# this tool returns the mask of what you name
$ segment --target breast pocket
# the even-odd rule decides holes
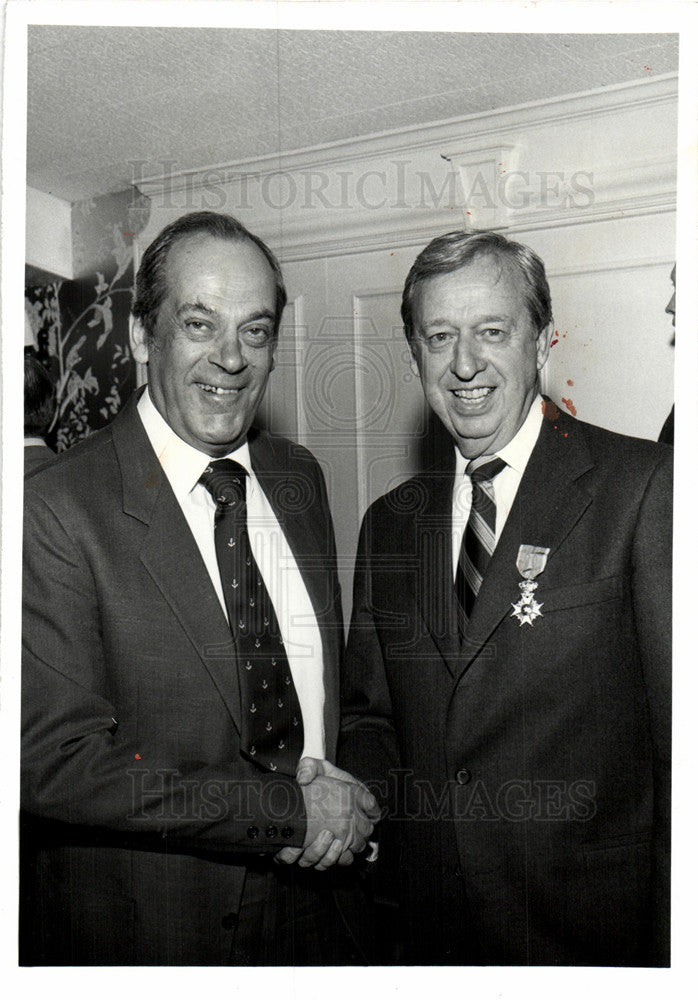
[[[615,576],[603,579],[555,589],[537,591],[535,597],[545,609],[545,614],[590,605],[610,602],[621,598],[623,590],[623,577]]]

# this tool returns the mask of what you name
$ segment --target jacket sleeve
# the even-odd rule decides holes
[[[239,756],[233,761],[182,760],[171,748],[178,744],[153,731],[146,722],[129,726],[130,736],[122,735],[111,691],[114,683],[102,640],[104,595],[97,586],[92,569],[77,539],[36,491],[29,489],[25,497],[23,601],[22,735],[22,806],[30,814],[41,819],[102,829],[147,840],[165,838],[211,850],[259,852],[304,842],[305,818],[301,789],[291,777],[263,772]],[[164,676],[158,683],[158,697],[177,698],[177,693]]]
[[[653,751],[654,810],[655,814],[652,848],[652,886],[655,965],[669,965],[671,766],[671,671],[672,627],[671,604],[672,580],[672,473],[671,452],[668,451],[650,479],[638,513],[632,556],[632,586],[634,615],[647,694]]]

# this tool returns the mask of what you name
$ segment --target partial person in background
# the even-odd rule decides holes
[[[58,457],[46,443],[45,438],[54,416],[56,401],[55,386],[49,374],[30,348],[25,348],[24,359],[24,474],[26,475],[55,461]]]
[[[671,670],[671,451],[655,443],[623,436],[572,418],[540,395],[539,373],[548,358],[554,322],[544,264],[533,251],[494,232],[452,232],[434,240],[419,254],[405,282],[401,313],[414,367],[429,405],[455,440],[447,461],[397,487],[369,508],[362,527],[356,564],[353,613],[344,668],[340,764],[371,786],[388,809],[388,838],[381,841],[374,879],[398,843],[398,889],[404,920],[404,962],[412,964],[664,966],[669,962]]]
[[[663,426],[658,439],[658,442],[674,446],[674,405]],[[675,328],[676,276],[676,264],[674,263],[671,273],[671,279],[674,291],[664,311],[671,316],[673,331],[671,342],[672,348],[675,344]]]

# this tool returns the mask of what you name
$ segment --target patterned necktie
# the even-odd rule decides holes
[[[461,546],[456,576],[456,592],[462,615],[462,627],[466,625],[469,620],[495,545],[496,506],[492,481],[507,465],[501,458],[494,458],[478,465],[476,460],[468,464],[466,471],[472,482],[472,496],[470,513]]]
[[[199,480],[216,500],[215,530],[215,547],[228,616],[236,646],[242,710],[242,750],[264,769],[295,775],[303,746],[303,728],[301,711],[273,604],[251,549],[246,522],[246,469],[230,458],[210,462]]]

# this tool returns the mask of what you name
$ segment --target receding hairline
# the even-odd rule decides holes
[[[163,271],[166,272],[172,256],[188,245],[209,242],[232,245],[246,245],[254,249],[256,253],[264,262],[273,276],[275,276],[274,268],[265,253],[255,240],[248,233],[232,234],[215,234],[201,229],[188,232],[184,232],[176,236],[167,250],[163,264]]]

